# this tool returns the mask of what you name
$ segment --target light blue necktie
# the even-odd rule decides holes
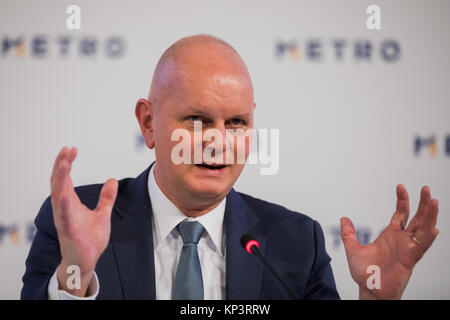
[[[197,249],[197,245],[205,228],[198,222],[185,220],[177,226],[183,240],[183,246],[179,261],[172,294],[172,299],[177,300],[203,300],[204,298],[202,274],[200,262]]]

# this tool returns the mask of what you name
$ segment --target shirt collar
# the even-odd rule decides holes
[[[207,233],[211,238],[217,252],[224,254],[223,249],[222,237],[223,235],[223,223],[225,210],[226,198],[223,199],[219,205],[209,212],[197,218],[190,218],[184,215],[167,197],[161,190],[155,179],[154,172],[155,164],[151,168],[148,177],[148,187],[153,213],[153,223],[155,224],[156,238],[155,249],[162,243],[177,225],[182,221],[186,219],[200,222],[205,229]]]

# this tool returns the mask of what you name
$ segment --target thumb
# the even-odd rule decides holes
[[[343,241],[347,256],[356,249],[360,246],[360,244],[357,238],[354,226],[352,222],[349,218],[345,217],[340,218],[341,230],[341,237]]]
[[[102,188],[96,209],[95,210],[95,211],[108,216],[112,215],[111,214],[112,209],[116,199],[118,187],[118,183],[116,179],[108,179]]]

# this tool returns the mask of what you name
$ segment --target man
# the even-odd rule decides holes
[[[51,179],[51,195],[44,203],[35,221],[38,230],[27,258],[22,299],[68,299],[72,298],[105,299],[285,299],[293,296],[298,299],[338,299],[329,258],[325,250],[323,231],[318,223],[304,215],[235,191],[232,187],[242,171],[245,164],[235,161],[231,163],[174,163],[173,150],[179,142],[171,139],[173,131],[183,129],[191,135],[189,156],[219,142],[194,139],[195,127],[199,122],[203,130],[214,129],[226,135],[227,130],[253,129],[253,88],[247,68],[237,52],[225,42],[211,36],[199,35],[180,39],[162,55],[155,70],[148,99],[140,99],[137,103],[135,113],[147,146],[155,149],[156,161],[135,179],[109,180],[103,185],[91,185],[74,188],[69,174],[78,150],[64,147],[56,158]],[[348,218],[341,218],[341,232],[352,277],[359,286],[360,299],[400,299],[414,266],[431,245],[438,233],[436,226],[438,202],[432,198],[428,187],[423,187],[417,213],[408,225],[409,201],[406,189],[398,184],[396,210],[389,225],[373,243],[363,247],[358,243],[353,225]],[[240,238],[249,232],[258,240],[262,254],[278,273],[284,285],[253,255],[249,254],[241,247]],[[226,140],[219,147],[219,158],[232,152],[236,161],[236,150],[244,150],[246,160],[249,153],[248,138],[239,143],[232,139],[234,149],[230,149],[230,141]],[[380,288],[370,289],[366,284],[367,268],[371,265],[378,266],[381,273]],[[79,282],[72,282],[73,269],[79,271]]]

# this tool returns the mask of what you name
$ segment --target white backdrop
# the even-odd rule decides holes
[[[49,181],[54,158],[62,146],[75,146],[80,150],[71,174],[75,185],[105,182],[108,178],[135,177],[153,161],[155,155],[142,144],[134,110],[137,99],[147,96],[153,70],[162,52],[175,41],[184,36],[201,33],[213,34],[232,44],[246,61],[254,82],[256,107],[256,127],[261,128],[278,128],[280,135],[280,167],[277,175],[261,176],[257,165],[248,166],[236,184],[236,189],[306,214],[319,221],[323,227],[339,293],[344,300],[358,298],[358,290],[349,273],[344,250],[338,235],[340,216],[348,216],[354,221],[362,241],[372,241],[389,221],[395,208],[395,186],[402,182],[410,194],[412,215],[417,208],[420,188],[429,184],[433,196],[440,201],[439,235],[432,247],[417,265],[404,295],[405,299],[450,299],[450,253],[447,247],[449,242],[450,154],[450,59],[450,1],[279,1],[236,0],[142,1],[34,1],[1,0],[0,5],[0,107],[1,178],[0,227],[0,299],[15,299],[19,297],[24,266],[33,234],[32,222],[45,198],[50,194]],[[81,7],[81,30],[66,29],[66,7],[75,3]],[[381,30],[368,30],[366,8],[373,3],[381,7]]]

